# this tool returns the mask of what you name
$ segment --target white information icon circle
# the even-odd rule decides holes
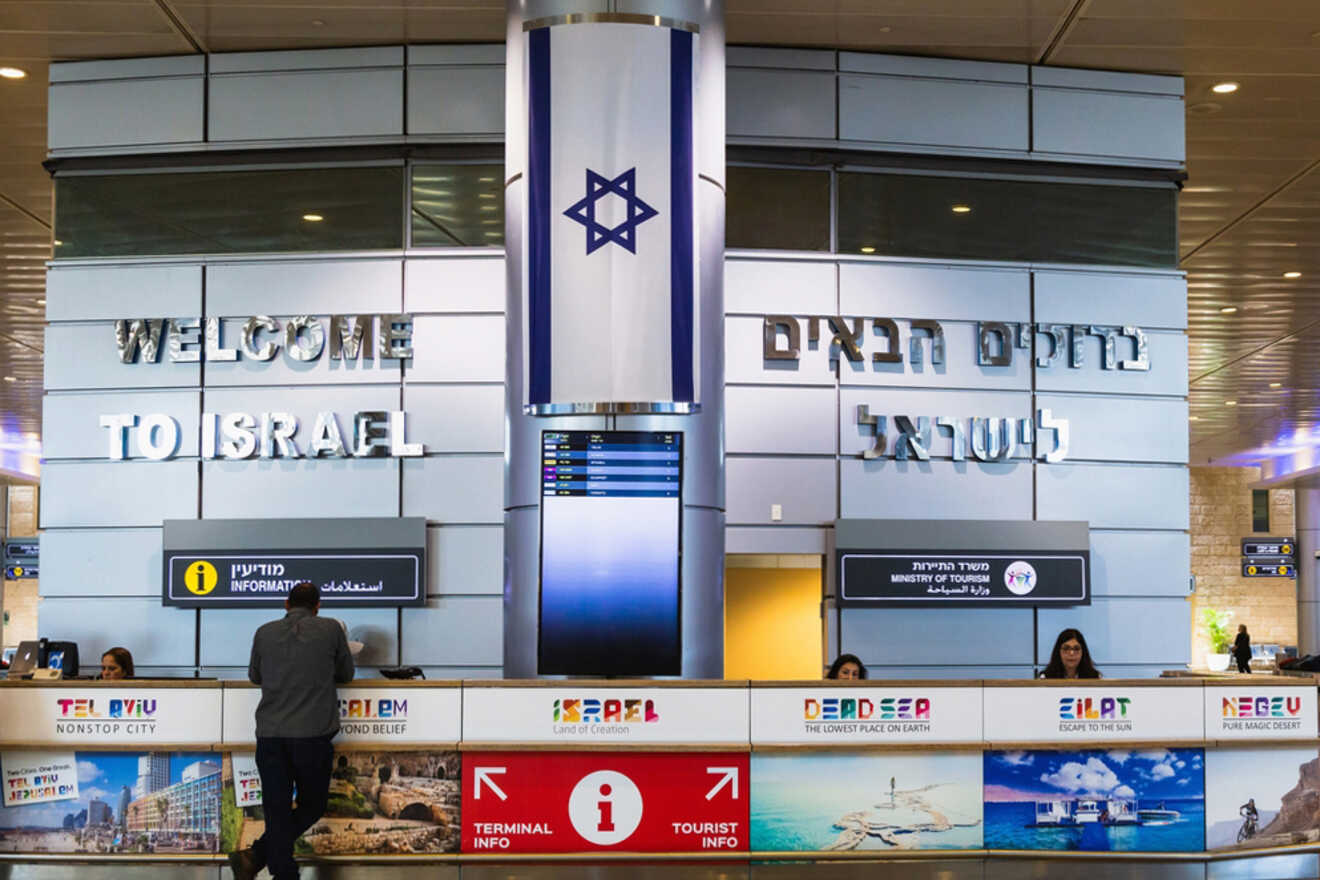
[[[642,818],[643,803],[640,791],[630,778],[616,771],[600,770],[588,774],[576,784],[569,797],[568,810],[570,820],[577,833],[588,842],[601,846],[610,846],[624,841],[636,830]]]
[[[1009,564],[1005,571],[1004,580],[1007,588],[1016,595],[1022,596],[1031,593],[1037,585],[1038,581],[1037,572],[1030,563],[1022,560],[1018,560]]]

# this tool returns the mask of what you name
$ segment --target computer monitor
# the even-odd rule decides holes
[[[14,655],[9,671],[9,677],[14,678],[31,674],[34,670],[40,667],[42,662],[42,643],[38,641],[22,641],[19,645]]]
[[[79,673],[79,659],[77,642],[48,640],[46,648],[46,655],[41,666],[61,670],[63,677],[67,679],[77,677]]]

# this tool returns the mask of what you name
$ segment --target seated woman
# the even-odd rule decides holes
[[[105,680],[115,680],[130,679],[136,677],[131,653],[123,647],[112,647],[103,654],[101,660],[101,672],[100,679]]]
[[[848,680],[863,680],[867,678],[867,669],[856,655],[844,653],[835,660],[826,676],[827,679]]]
[[[1085,640],[1081,632],[1073,627],[1060,632],[1055,642],[1049,662],[1040,677],[1046,679],[1093,679],[1102,678],[1101,674],[1094,666]]]

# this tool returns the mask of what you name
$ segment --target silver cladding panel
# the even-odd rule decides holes
[[[728,522],[733,525],[768,524],[772,522],[772,506],[779,505],[782,509],[782,522],[786,524],[829,524],[835,519],[835,500],[836,464],[832,458],[805,458],[731,457],[726,461],[727,511]]]
[[[442,597],[430,599],[425,608],[411,609],[404,615],[401,636],[407,648],[408,663],[422,665],[499,665],[502,661],[503,651],[502,596],[482,596],[478,597]]]
[[[882,262],[841,262],[839,266],[839,313],[848,316],[886,317],[900,319],[931,319],[941,321],[995,321],[1016,322],[1031,320],[1031,279],[1027,270],[970,268]]]
[[[430,522],[448,524],[495,524],[502,520],[502,476],[504,465],[504,455],[428,457],[404,460],[403,516],[425,516]]]
[[[457,256],[444,259],[408,259],[404,268],[404,300],[403,311],[410,313],[445,312],[477,312],[502,313],[504,308],[504,260],[502,255],[467,257]]]
[[[837,549],[891,550],[915,549],[930,550],[957,550],[975,547],[980,548],[1006,547],[1025,552],[1075,550],[1086,548],[1089,544],[1089,531],[1085,522],[1039,522],[1028,520],[961,520],[927,521],[895,518],[891,519],[840,519],[836,524],[835,544]]]
[[[198,465],[196,461],[180,460],[168,462],[144,461],[47,462],[42,472],[41,523],[43,529],[73,527],[128,526],[160,526],[163,520],[196,517],[198,490]]]
[[[1143,462],[1185,464],[1188,460],[1187,402],[1178,398],[1147,398],[1100,395],[1066,395],[1041,393],[1036,396],[1037,406],[1051,409],[1056,415],[1066,413],[1070,423],[1070,443],[1068,461]]]
[[[51,150],[106,146],[137,146],[144,147],[203,143],[204,82],[200,71],[194,75],[144,79],[125,79],[52,84],[49,93],[47,142]]]
[[[1028,150],[1028,89],[1026,85],[845,74],[839,76],[839,140],[920,145],[931,147],[1020,151]]]
[[[1067,271],[1036,271],[1034,275],[1035,321],[1042,323],[1071,323],[1105,325],[1134,324],[1134,316],[1141,315],[1140,325],[1144,329],[1187,329],[1187,287],[1185,278],[1180,275]]]
[[[208,132],[210,142],[234,142],[306,138],[399,137],[403,132],[403,72],[401,66],[394,69],[326,70],[232,74],[211,74],[208,92]]]
[[[46,461],[65,459],[106,459],[112,431],[100,427],[99,418],[102,414],[164,414],[173,418],[182,430],[177,454],[184,458],[198,455],[200,396],[197,391],[189,389],[151,392],[75,392],[47,394],[43,402],[43,456]],[[139,427],[130,431],[124,454],[130,458],[142,458],[138,445]]]
[[[96,597],[93,607],[87,598],[50,597],[42,600],[40,610],[40,628],[45,637],[78,642],[80,649],[80,663],[90,666],[99,660],[100,653],[115,645],[129,646],[137,666],[192,666],[194,661],[193,610],[162,606],[159,596],[149,598]]]
[[[504,549],[504,534],[502,525],[484,525],[480,526],[432,526],[427,529],[428,594],[433,596],[450,595],[502,595],[503,589],[502,577]]]
[[[273,460],[225,461],[202,461],[202,511],[204,519],[226,519],[252,517],[273,518],[318,516],[333,517],[358,516],[375,517],[396,516],[399,512],[399,462],[392,459],[281,459]]]
[[[1093,596],[1114,598],[1124,596],[1156,596],[1182,598],[1189,594],[1190,538],[1187,533],[1179,531],[1152,532],[1091,530],[1091,573]]]
[[[726,450],[729,455],[744,453],[834,455],[837,433],[834,425],[838,401],[834,389],[813,387],[773,387],[735,386],[727,389],[725,397],[726,417]]]
[[[271,314],[308,314],[325,318],[332,314],[395,313],[402,311],[402,261],[397,259],[371,259],[367,260],[313,260],[282,262],[224,263],[209,265],[206,270],[207,315],[227,318]],[[238,338],[231,336],[225,341],[231,348]]]
[[[1037,516],[1041,519],[1078,519],[1090,521],[1092,528],[1187,530],[1189,526],[1189,482],[1186,465],[1105,464],[1070,464],[1038,465],[1037,493]]]
[[[426,346],[416,346],[407,371],[407,382],[461,381],[466,382],[498,382],[503,379],[505,359],[504,338],[504,318],[500,315],[417,315],[414,319],[414,338],[426,338]]]
[[[283,610],[278,608],[253,609],[201,609],[200,659],[202,667],[227,666],[245,667],[250,659],[251,635],[262,624],[283,617]],[[365,648],[355,661],[360,666],[392,666],[397,663],[399,638],[398,611],[392,608],[327,608],[320,611],[320,616],[342,620],[348,627],[350,640],[363,642]]]
[[[387,516],[374,518],[355,517],[327,520],[315,518],[284,517],[279,524],[282,543],[302,549],[332,549],[348,546],[359,548],[384,548],[421,547],[425,540],[425,522],[419,518],[403,518]],[[270,549],[270,525],[254,518],[199,520],[168,520],[164,523],[163,546],[171,550],[219,550]]]
[[[481,136],[497,138],[503,134],[505,73],[501,57],[500,64],[465,67],[426,67],[410,66],[407,75],[407,130],[410,135],[448,135],[474,139]]]
[[[770,260],[731,258],[725,261],[726,315],[746,314],[758,317],[768,314],[815,315],[836,314],[838,307],[836,278],[838,270],[832,261],[807,261],[789,262]]]
[[[1030,519],[1032,515],[1032,463],[1023,461],[1007,462],[944,461],[910,462],[848,458],[840,460],[840,517],[889,518],[901,515],[921,519]],[[1051,518],[1074,519],[1078,517],[1061,516]]]
[[[842,456],[857,456],[875,444],[874,428],[858,424],[858,406],[867,405],[870,414],[886,416],[888,428],[888,449],[892,455],[898,433],[894,420],[895,415],[923,416],[932,418],[932,426],[936,416],[952,415],[969,435],[968,458],[971,454],[969,418],[1005,418],[1024,419],[1033,417],[1031,395],[1024,391],[993,391],[917,390],[891,387],[873,388],[844,387],[839,389],[839,451]],[[931,458],[949,458],[951,450],[950,430],[932,431],[934,435]],[[1018,457],[1030,458],[1029,449],[1019,446]]]
[[[836,76],[831,72],[730,68],[727,73],[728,105],[727,133],[728,137],[833,139],[836,135],[835,98]]]
[[[1119,159],[1182,162],[1185,158],[1185,138],[1182,96],[1158,96],[1048,88],[1037,85],[1032,88],[1032,125],[1033,145],[1036,152],[1086,156],[1111,156]]]
[[[69,596],[99,597],[132,596],[160,599],[162,573],[161,528],[46,529],[40,536],[41,556],[41,596],[46,597]]]
[[[403,409],[406,413],[409,439],[425,438],[427,453],[453,452],[472,453],[504,453],[503,384],[480,385],[437,384],[433,385],[408,383],[403,390]]]
[[[167,353],[162,350],[156,363],[141,362],[126,364],[120,361],[116,350],[114,323],[102,321],[97,323],[53,324],[46,326],[45,334],[44,386],[47,391],[62,390],[197,387],[200,372],[199,364],[171,363]],[[162,332],[161,349],[165,348],[165,340]]]
[[[1047,663],[1057,632],[1072,626],[1084,632],[1095,663],[1103,668],[1104,662],[1154,664],[1175,667],[1186,663],[1191,651],[1187,603],[1157,598],[1096,598],[1091,605],[1068,608],[1041,608],[1038,613],[1039,638],[1037,644],[1037,662]]]
[[[201,315],[202,267],[195,265],[106,266],[70,267],[57,265],[47,272],[46,317],[49,322],[196,316]]]
[[[1030,664],[1032,647],[1032,610],[1027,608],[996,609],[942,608],[937,613],[921,608],[898,608],[888,609],[860,608],[848,610],[842,617],[841,651],[859,655],[866,664],[892,662],[901,658],[906,664],[936,666],[971,662],[988,665]],[[968,678],[980,677],[969,673]]]
[[[1064,366],[1062,359],[1052,367],[1037,370],[1037,391],[1088,392],[1106,394],[1187,396],[1187,335],[1180,331],[1148,331],[1150,369],[1146,371],[1120,370],[1104,370],[1101,366],[1103,340],[1099,336],[1087,335],[1084,340],[1084,366],[1075,369]],[[1119,359],[1131,358],[1131,340],[1120,340],[1117,352]]]

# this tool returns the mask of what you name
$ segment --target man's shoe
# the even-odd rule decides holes
[[[228,855],[228,859],[233,875],[234,880],[254,880],[263,867],[255,852],[250,848],[233,852]]]

